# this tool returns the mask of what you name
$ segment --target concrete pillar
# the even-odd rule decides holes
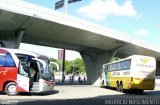
[[[15,44],[15,48],[18,49],[22,40],[24,35],[24,30],[23,32],[22,30],[18,32],[17,35],[17,39]]]
[[[114,57],[115,52],[111,52],[109,51],[102,54],[98,54],[100,55],[93,53],[88,54],[84,53],[80,53],[85,63],[87,78],[88,85],[89,84],[100,85],[99,77],[99,73],[103,64],[106,63],[108,63],[111,59],[113,55]]]
[[[5,37],[1,37],[0,43],[0,47],[13,48],[14,48],[18,49],[22,40],[22,39],[24,35],[24,31],[20,30],[22,31],[18,31],[17,33],[8,33],[6,32],[0,33],[1,36],[7,36]]]

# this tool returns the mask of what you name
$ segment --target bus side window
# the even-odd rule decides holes
[[[112,72],[113,68],[113,64],[110,65],[110,69]]]
[[[123,62],[121,60],[120,65],[120,70],[124,69],[123,68]]]
[[[108,65],[108,71],[110,71],[110,65]]]
[[[15,67],[16,66],[14,61],[11,55],[9,54],[11,53],[0,53],[0,66],[5,67]]]
[[[116,65],[118,65],[117,69],[120,70],[121,69],[120,64],[120,62],[118,62],[118,64]]]
[[[123,60],[122,64],[122,68],[124,71],[125,67],[125,62]]]
[[[108,66],[106,65],[105,64],[104,72],[107,72],[108,70]]]
[[[132,60],[127,60],[126,64],[127,62],[127,69],[130,69],[131,61]]]
[[[112,70],[109,68],[112,66],[108,65],[108,71]]]
[[[28,77],[28,73],[26,73],[25,69],[25,65],[28,65],[23,63],[25,62],[20,62],[19,65],[19,73],[20,75]]]

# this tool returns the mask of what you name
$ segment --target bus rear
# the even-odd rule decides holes
[[[134,55],[131,62],[132,62],[131,67],[131,80],[132,84],[130,88],[133,89],[151,90],[153,90],[155,85],[155,81],[156,69],[156,61],[154,57],[144,56]]]

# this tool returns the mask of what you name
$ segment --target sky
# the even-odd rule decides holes
[[[160,0],[81,0],[81,1],[74,3],[68,5],[67,14],[73,16],[104,26],[108,28],[110,28],[117,31],[123,32],[127,35],[137,39],[141,41],[149,43],[159,47],[160,43],[159,38],[160,40],[160,14],[159,12],[160,8],[159,3],[160,5]],[[39,5],[54,10],[55,6],[55,2],[60,1],[58,0],[22,0],[24,1]],[[69,54],[74,55],[74,53],[79,57],[81,56],[80,55],[72,51],[73,52],[68,51],[68,55],[68,56],[72,57]],[[62,8],[56,11],[63,12],[63,8]],[[74,59],[74,58],[75,57],[71,58]],[[55,51],[57,50],[56,48]]]
[[[54,48],[41,46],[33,45],[22,43],[21,42],[19,49],[24,50],[30,51],[45,55],[51,58],[59,59],[58,58],[58,50],[64,50],[62,49]],[[77,58],[81,58],[80,54],[78,52],[70,50],[66,50],[66,54],[65,59],[70,61],[71,60],[75,60]]]

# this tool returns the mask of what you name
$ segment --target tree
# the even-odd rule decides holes
[[[112,57],[111,62],[113,62],[121,59],[118,57]]]
[[[82,59],[81,58],[77,58],[77,59],[69,61],[66,61],[65,64],[65,72],[66,74],[73,73],[79,74],[80,73],[85,74],[86,72],[84,63]]]
[[[75,70],[80,73],[85,74],[86,72],[84,61],[80,58],[78,58],[74,60],[75,64],[75,68],[76,66]]]
[[[80,58],[76,58],[75,60],[68,61],[67,59],[65,62],[65,74],[75,73],[79,74],[80,73],[85,74],[86,72],[84,61]],[[55,62],[59,64],[59,65],[61,69],[62,63],[62,62],[63,61],[52,58],[50,58],[51,63],[52,62]],[[51,66],[54,72],[58,72],[57,71],[56,65],[52,64],[51,65]]]
[[[67,61],[66,59],[65,64],[65,72],[66,74],[73,73],[71,72],[72,66],[72,65],[71,61]]]

